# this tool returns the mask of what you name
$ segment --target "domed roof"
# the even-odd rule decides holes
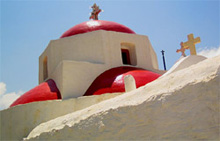
[[[9,106],[12,107],[17,105],[29,103],[33,102],[40,101],[52,100],[61,99],[61,95],[55,83],[52,79],[47,80],[49,81],[44,82],[27,92],[21,96]]]
[[[100,95],[106,93],[108,93],[125,92],[124,81],[124,77],[127,75],[131,75],[134,77],[136,84],[137,88],[155,80],[156,79],[162,75],[150,71],[139,68],[127,66],[120,66],[122,67],[118,67],[110,69],[104,72],[95,79],[84,95],[84,96],[93,95]],[[58,88],[57,87],[55,82],[51,79],[50,79],[45,82],[42,83],[29,91],[25,93],[16,100],[9,106],[12,107],[18,105],[23,104],[40,101],[52,100],[61,99],[61,95]]]
[[[125,26],[115,22],[110,21],[96,20],[89,20],[91,21],[84,22],[77,25],[76,25],[68,30],[64,33],[63,34],[60,38],[68,37],[71,36],[84,33],[90,32],[98,30],[102,30],[111,31],[127,33],[134,34],[136,33],[129,28]]]
[[[127,66],[123,66],[121,67],[117,67],[106,71],[97,77],[93,82],[84,95],[84,96],[93,95],[100,95],[106,93],[112,93],[121,92],[125,92],[124,79],[125,76],[128,75],[132,75],[134,78],[135,79],[137,88],[142,86],[148,83],[153,81],[162,75],[150,71],[139,68],[131,67]]]

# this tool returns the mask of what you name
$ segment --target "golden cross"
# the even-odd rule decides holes
[[[190,48],[184,48],[183,43],[183,42],[180,43],[181,47],[181,48],[176,50],[177,53],[181,52],[183,57],[186,57],[185,50]]]
[[[196,55],[197,54],[196,51],[195,44],[196,44],[201,42],[200,37],[194,38],[193,34],[190,34],[186,37],[188,37],[188,41],[184,42],[183,45],[184,48],[187,49],[189,48],[190,50],[190,54],[192,55]]]

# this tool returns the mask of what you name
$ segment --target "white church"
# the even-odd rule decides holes
[[[1,111],[2,118],[1,123],[2,129],[1,133],[2,139],[9,140],[20,140],[27,136],[35,127],[42,123],[66,114],[80,110],[100,102],[117,96],[150,83],[163,75],[167,71],[159,70],[158,65],[157,56],[147,36],[137,34],[129,28],[121,24],[115,22],[109,21],[98,20],[98,14],[100,11],[99,6],[93,5],[92,19],[74,26],[65,32],[59,39],[51,41],[39,58],[39,85],[24,94],[15,101],[8,109]],[[167,73],[171,73],[189,66],[205,59],[205,57],[194,55],[180,61],[176,66]],[[15,126],[17,128],[11,128]]]

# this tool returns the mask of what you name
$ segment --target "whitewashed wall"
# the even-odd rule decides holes
[[[41,84],[44,80],[43,62],[46,56],[48,61],[47,64],[48,78],[52,78],[56,83],[61,93],[63,99],[74,98],[82,96],[89,87],[96,77],[105,71],[112,68],[121,66],[125,66],[122,61],[121,53],[121,49],[127,46],[131,45],[129,52],[131,53],[131,62],[135,62],[133,66],[143,68],[154,72],[165,73],[158,70],[158,65],[156,53],[155,53],[147,36],[140,35],[115,32],[111,31],[106,31],[100,30],[97,31],[81,34],[60,39],[51,41],[48,46],[42,54],[39,59],[39,81]]]
[[[116,96],[120,94],[104,94],[106,95],[96,96],[89,96],[72,99],[66,100],[60,101],[62,100],[57,100],[38,102],[29,103],[29,104],[20,105],[1,111],[0,110],[1,120],[0,124],[1,126],[1,135],[0,139],[3,140],[22,140],[22,138],[27,136],[31,130],[32,130],[38,125],[43,122],[45,122],[55,118],[75,111],[80,110],[100,102],[107,99],[115,97]]]

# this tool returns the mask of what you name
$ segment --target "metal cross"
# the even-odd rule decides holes
[[[93,11],[92,10],[91,15],[89,19],[98,20],[98,15],[102,10],[98,8],[100,7],[96,5],[96,3],[94,3],[94,5],[91,7]]]
[[[177,53],[181,52],[183,57],[186,57],[185,50],[189,48],[184,48],[183,43],[183,42],[180,43],[181,47],[181,48],[176,50]]]

